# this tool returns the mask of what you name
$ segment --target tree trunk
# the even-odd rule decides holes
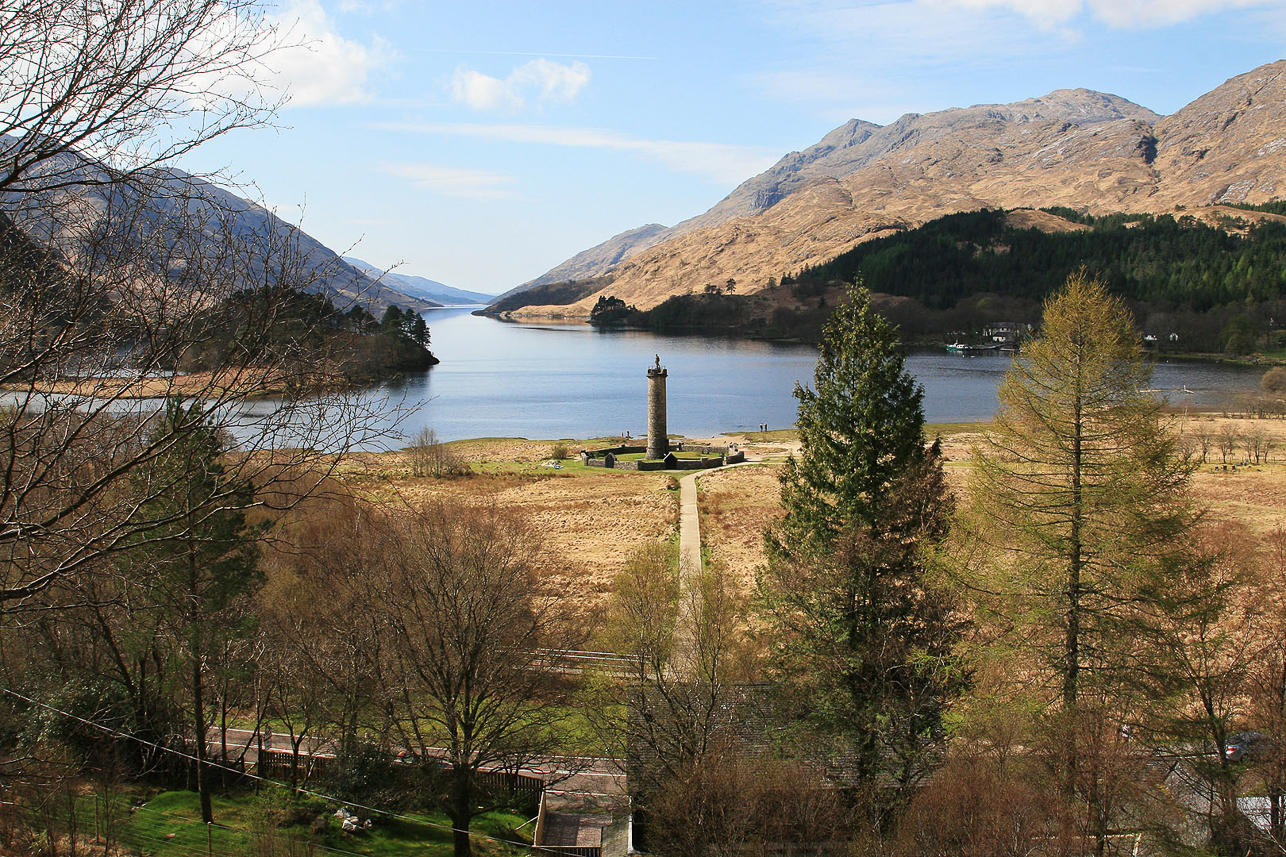
[[[207,824],[213,822],[212,806],[207,765],[207,737],[204,714],[202,672],[200,659],[194,652],[192,663],[192,683],[197,769],[196,773],[197,785],[200,802],[202,821]]]
[[[457,767],[452,770],[448,816],[452,822],[453,834],[454,857],[471,857],[471,846],[469,828],[472,815],[472,791],[468,771]]]
[[[1078,390],[1074,405],[1071,472],[1070,477],[1071,501],[1068,546],[1068,575],[1066,589],[1066,620],[1064,662],[1063,705],[1067,726],[1067,762],[1064,792],[1069,798],[1074,796],[1079,752],[1079,731],[1078,703],[1082,606],[1083,540],[1083,432],[1084,428],[1081,397]],[[1091,805],[1091,812],[1096,812],[1097,808]]]

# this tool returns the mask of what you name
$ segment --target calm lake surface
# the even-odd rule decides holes
[[[668,369],[668,420],[670,431],[690,436],[709,436],[728,431],[755,430],[762,422],[775,429],[792,426],[797,408],[792,393],[797,381],[811,384],[818,351],[812,346],[728,339],[664,336],[635,331],[600,332],[584,324],[511,323],[469,315],[471,309],[453,308],[425,312],[431,331],[433,351],[443,362],[427,372],[369,394],[400,400],[407,411],[400,428],[408,438],[427,425],[445,440],[493,436],[517,436],[535,439],[585,438],[623,433],[646,434],[646,372],[657,354]],[[988,420],[996,409],[996,388],[1011,359],[1006,355],[959,356],[940,350],[920,350],[909,355],[907,366],[925,387],[925,416],[930,423]],[[1157,364],[1153,387],[1170,391],[1171,402],[1210,405],[1231,394],[1256,389],[1263,371],[1200,363]]]

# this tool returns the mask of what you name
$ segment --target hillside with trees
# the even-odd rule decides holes
[[[268,358],[327,363],[337,380],[355,385],[381,381],[402,373],[426,370],[439,362],[429,349],[430,333],[422,314],[390,305],[379,320],[361,304],[355,304],[346,312],[338,311],[327,296],[287,289],[268,290],[235,292],[205,314],[206,334],[180,357],[177,368],[184,371],[208,371],[241,354],[252,360]],[[273,313],[274,323],[266,336],[249,342],[245,336],[251,318],[266,312]]]
[[[1013,212],[986,210],[950,215],[858,245],[825,264],[781,275],[770,288],[751,295],[732,294],[721,288],[671,298],[649,311],[614,312],[610,321],[666,331],[719,332],[768,337],[778,336],[814,339],[843,285],[859,278],[877,297],[877,306],[911,340],[941,341],[943,337],[976,335],[988,322],[1039,322],[1041,301],[1078,269],[1088,269],[1133,308],[1145,332],[1157,336],[1161,347],[1175,350],[1241,354],[1275,347],[1286,315],[1286,222],[1269,210],[1267,214],[1219,208],[1211,224],[1204,217],[1138,214],[1096,217],[1058,208],[1046,212],[1075,228],[1035,228],[1016,221]]]
[[[556,268],[566,278],[610,277],[610,285],[570,304],[555,307],[530,303],[524,314],[587,318],[599,295],[613,295],[646,311],[675,294],[699,293],[706,284],[737,280],[739,293],[755,293],[768,288],[784,272],[819,266],[866,242],[958,212],[1060,206],[1098,216],[1132,212],[1181,217],[1184,212],[1213,206],[1274,203],[1286,181],[1286,152],[1279,147],[1286,96],[1286,62],[1280,60],[1237,75],[1165,118],[1115,95],[1083,89],[1065,89],[1007,104],[978,104],[923,114],[907,113],[884,127],[854,118],[810,146],[785,155],[770,169],[745,181],[712,208],[658,235],[653,231],[624,233]],[[623,253],[621,243],[639,242]]]

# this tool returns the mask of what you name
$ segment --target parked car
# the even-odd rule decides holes
[[[1249,731],[1236,733],[1229,736],[1225,744],[1224,753],[1227,760],[1234,763],[1248,759],[1253,760],[1261,758],[1273,750],[1275,744],[1271,736],[1261,732]]]

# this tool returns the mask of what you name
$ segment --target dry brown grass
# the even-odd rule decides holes
[[[619,472],[570,466],[561,471],[538,466],[549,457],[552,442],[515,439],[484,439],[450,444],[451,451],[480,471],[469,477],[449,479],[411,478],[409,461],[403,452],[355,456],[346,468],[347,477],[369,496],[385,499],[459,498],[471,503],[498,503],[525,513],[543,535],[551,559],[544,578],[550,589],[575,600],[591,616],[601,608],[626,555],[641,543],[675,537],[678,493],[667,489],[670,474]],[[761,442],[736,437],[707,439],[714,443],[741,443],[751,459],[768,463],[726,469],[702,475],[699,480],[703,540],[708,554],[724,562],[736,580],[749,592],[757,569],[764,561],[762,533],[781,513],[776,462],[799,446],[782,438]],[[1286,522],[1286,420],[1243,420],[1188,416],[1181,428],[1189,434],[1201,427],[1215,433],[1229,421],[1244,431],[1262,427],[1276,441],[1268,462],[1221,472],[1218,451],[1197,472],[1192,483],[1198,501],[1209,507],[1211,519],[1237,522],[1259,536]],[[971,446],[980,438],[979,427],[955,427],[942,438],[949,481],[958,494],[967,490]],[[580,445],[567,442],[573,455]]]
[[[626,555],[641,542],[667,539],[676,532],[677,496],[667,489],[668,475],[569,468],[563,471],[538,467],[537,463],[547,460],[551,442],[516,439],[486,439],[449,444],[451,451],[479,471],[469,476],[443,479],[411,477],[409,457],[401,452],[354,456],[345,476],[364,495],[379,500],[414,503],[436,498],[458,500],[473,504],[493,503],[520,511],[542,536],[549,564],[543,569],[543,580],[550,591],[575,600],[589,616],[598,612]]]
[[[1208,509],[1211,520],[1235,522],[1261,537],[1279,525],[1286,525],[1286,420],[1230,419],[1211,415],[1189,416],[1175,426],[1188,436],[1203,427],[1212,436],[1230,424],[1242,434],[1255,430],[1265,431],[1274,443],[1267,462],[1220,471],[1221,459],[1217,450],[1211,447],[1207,460],[1194,475],[1192,486],[1196,500]],[[745,467],[711,473],[701,478],[702,536],[709,553],[725,561],[737,580],[753,583],[754,569],[763,563],[762,530],[781,514],[776,467]],[[967,490],[972,446],[983,436],[980,430],[958,426],[942,436],[948,482],[959,496]],[[1235,460],[1240,461],[1245,453],[1239,451]]]
[[[1286,525],[1286,421],[1271,419],[1233,419],[1207,415],[1202,415],[1183,419],[1178,425],[1184,437],[1191,437],[1203,429],[1210,435],[1217,436],[1226,428],[1233,428],[1242,436],[1254,431],[1263,431],[1273,443],[1266,462],[1244,466],[1240,464],[1246,453],[1240,446],[1229,462],[1238,462],[1235,472],[1222,462],[1222,455],[1213,447],[1207,453],[1207,461],[1200,466],[1193,479],[1193,489],[1198,501],[1208,507],[1210,516],[1216,519],[1239,523],[1255,534],[1264,535],[1279,525]]]
[[[742,584],[746,593],[753,587],[755,569],[764,563],[763,531],[782,514],[778,478],[780,468],[772,465],[749,465],[716,471],[702,476],[698,481],[702,539],[710,558],[723,561],[731,573],[731,579]]]

